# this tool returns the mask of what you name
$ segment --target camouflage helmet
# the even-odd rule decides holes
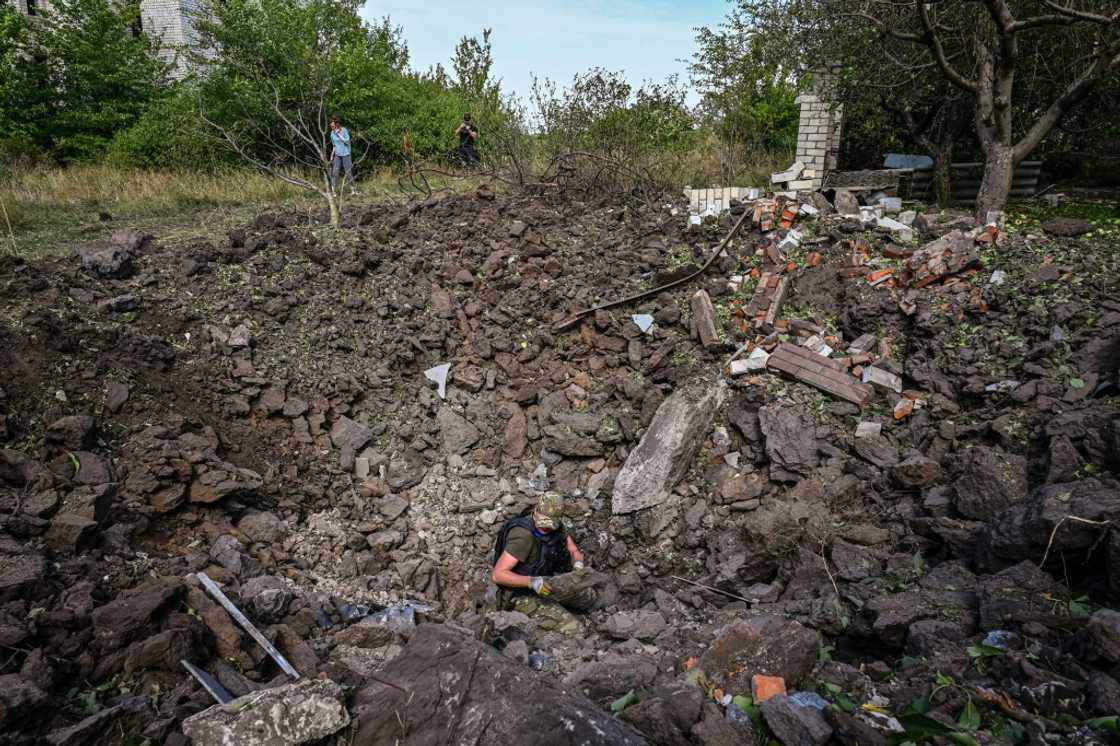
[[[555,530],[560,527],[561,521],[563,516],[564,500],[562,495],[554,491],[547,491],[540,496],[534,514],[534,521],[538,528]]]

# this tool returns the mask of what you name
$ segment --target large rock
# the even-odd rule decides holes
[[[610,636],[616,639],[624,640],[633,638],[644,641],[651,641],[659,634],[666,629],[667,624],[665,619],[660,612],[643,609],[631,611],[620,611],[608,618],[604,626],[604,631]]]
[[[1092,649],[1100,657],[1113,664],[1120,663],[1120,612],[1102,608],[1094,613],[1087,624],[1086,629]]]
[[[965,451],[961,458],[962,464],[960,473],[954,484],[955,502],[958,512],[967,517],[977,520],[988,520],[1025,496],[1027,491],[1026,462],[1022,456],[1010,454],[983,446],[976,446]]]
[[[16,674],[0,675],[0,733],[13,734],[23,728],[27,724],[25,720],[46,704],[47,695],[35,685]]]
[[[701,657],[699,664],[711,679],[727,691],[744,693],[751,691],[751,679],[756,674],[783,677],[789,687],[794,687],[810,673],[816,662],[820,644],[820,634],[794,621],[772,616],[762,616],[734,624],[724,628]]]
[[[1069,217],[1057,217],[1041,223],[1041,228],[1049,235],[1061,237],[1076,237],[1090,232],[1094,230],[1094,225],[1090,222],[1084,219]]]
[[[90,746],[97,744],[114,742],[113,735],[130,733],[137,734],[157,717],[151,708],[151,700],[145,696],[130,696],[119,700],[116,704],[87,717],[76,724],[52,731],[45,737],[45,741],[52,746]]]
[[[126,247],[107,241],[93,241],[78,247],[77,254],[84,269],[104,278],[121,279],[131,276],[135,271],[132,255]]]
[[[105,651],[113,650],[144,634],[158,613],[178,598],[183,588],[182,582],[177,579],[163,578],[151,580],[121,593],[113,601],[94,610],[92,616],[95,637]]]
[[[359,725],[350,742],[354,746],[393,746],[399,744],[480,743],[496,746],[595,744],[630,745],[646,743],[641,735],[584,697],[563,688],[525,666],[508,659],[490,647],[438,623],[420,625],[403,651],[378,673],[379,682],[371,682],[354,693],[354,715]]]
[[[1113,480],[1088,479],[1076,482],[1043,486],[1036,490],[1027,498],[989,521],[980,537],[977,553],[977,564],[982,571],[991,572],[1023,560],[1041,562],[1049,547],[1048,561],[1059,562],[1064,554],[1067,562],[1083,563],[1086,551],[1097,545],[1109,522],[1115,525],[1120,519],[1120,484]]]
[[[800,410],[799,406],[788,404],[774,404],[759,409],[759,423],[764,436],[766,452],[771,461],[770,476],[777,481],[797,481],[812,471],[818,464],[818,452],[815,435],[815,423]]]
[[[47,439],[72,451],[90,450],[96,445],[96,423],[93,417],[86,415],[72,415],[60,419],[52,423],[47,430]]]
[[[761,706],[762,715],[771,731],[784,746],[823,746],[831,737],[832,729],[820,711],[812,707],[803,706],[787,695],[776,695],[763,702]]]
[[[437,418],[444,449],[449,454],[464,454],[480,439],[480,431],[469,421],[446,406],[440,409]]]
[[[337,683],[324,679],[303,679],[287,685],[253,692],[223,705],[215,705],[184,720],[182,724],[183,733],[197,746],[294,746],[319,740],[335,733],[350,724],[350,717],[345,707],[343,690]]]
[[[345,416],[340,416],[333,423],[330,434],[331,440],[334,445],[345,453],[353,454],[366,445],[373,436],[372,429]]]
[[[711,424],[715,414],[727,396],[728,388],[722,380],[715,381],[695,381],[679,389],[661,404],[639,444],[630,454],[616,478],[612,498],[612,512],[617,515],[633,512],[661,504],[670,499],[672,489],[688,470]]]
[[[657,666],[650,658],[639,656],[624,656],[611,654],[601,660],[582,664],[564,679],[564,683],[576,689],[597,702],[604,704],[632,689],[639,689],[652,683],[657,673]]]
[[[44,585],[47,564],[41,555],[32,553],[14,556],[0,555],[0,604],[17,599],[32,599],[37,598]]]

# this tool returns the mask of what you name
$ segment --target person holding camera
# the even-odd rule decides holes
[[[473,125],[471,114],[465,113],[462,121],[455,133],[459,138],[459,156],[464,165],[472,167],[480,163],[475,147],[475,143],[479,136],[479,130]]]

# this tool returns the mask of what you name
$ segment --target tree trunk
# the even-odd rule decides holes
[[[935,199],[940,207],[947,208],[952,206],[952,171],[953,143],[951,138],[944,138],[934,153],[934,164],[933,183]]]
[[[1012,188],[1015,165],[1013,148],[999,143],[991,143],[986,150],[983,175],[976,203],[977,218],[986,222],[989,211],[1001,211],[1005,209]]]
[[[340,218],[340,208],[337,199],[333,196],[328,197],[328,201],[330,216],[330,224],[335,227],[339,226]]]

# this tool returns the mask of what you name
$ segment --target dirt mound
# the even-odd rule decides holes
[[[923,718],[959,729],[966,701],[983,710],[983,727],[1073,732],[1091,714],[1111,714],[1112,618],[1096,610],[1118,590],[1114,528],[1120,436],[1116,357],[1120,336],[1116,259],[1084,239],[964,228],[949,215],[918,222],[929,228],[919,252],[855,217],[806,218],[791,229],[743,231],[699,280],[557,331],[554,325],[575,311],[683,276],[703,262],[743,211],[775,209],[764,201],[694,227],[665,205],[560,203],[519,197],[462,195],[408,207],[368,206],[338,232],[294,214],[265,214],[219,243],[126,234],[52,260],[0,262],[0,557],[1,724],[16,742],[144,738],[182,744],[181,722],[214,702],[179,661],[195,662],[235,697],[286,683],[288,678],[199,585],[195,572],[213,577],[300,673],[370,690],[380,673],[415,665],[413,645],[452,623],[505,654],[526,676],[564,679],[603,702],[635,690],[642,703],[624,710],[625,719],[655,743],[719,743],[721,738],[857,733],[870,744]],[[570,494],[570,528],[593,567],[614,577],[619,601],[573,623],[494,610],[483,603],[495,531],[549,486]],[[781,672],[764,656],[742,669],[738,638],[781,635],[785,619],[799,631]],[[803,690],[758,711],[750,675],[782,675]],[[870,397],[862,408],[829,390]],[[445,397],[432,381],[448,365]],[[951,242],[935,226],[953,223]]]

